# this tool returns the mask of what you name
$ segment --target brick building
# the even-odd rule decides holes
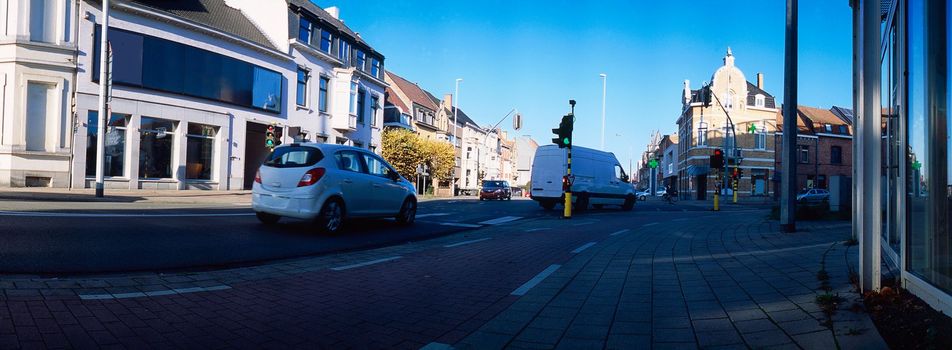
[[[852,128],[851,111],[840,107],[835,107],[829,110],[803,106],[798,106],[797,165],[797,188],[816,188],[829,189],[830,177],[837,176],[852,177]],[[777,124],[780,129],[774,136],[775,149],[780,149],[782,142],[782,113],[777,113]],[[777,169],[782,169],[781,165],[783,152],[776,152],[775,165]],[[776,189],[779,185],[780,171],[774,173],[773,182]]]

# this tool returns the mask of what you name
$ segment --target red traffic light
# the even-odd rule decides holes
[[[715,149],[714,151],[714,155],[717,156],[721,156],[723,155],[723,151],[720,149]]]

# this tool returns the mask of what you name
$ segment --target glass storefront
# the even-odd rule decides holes
[[[105,139],[104,176],[111,177],[121,177],[125,175],[124,167],[126,136],[126,126],[130,116],[125,114],[112,113],[106,129]],[[96,153],[99,122],[98,111],[89,111],[87,122],[86,172],[87,176],[96,176]]]
[[[186,179],[211,180],[215,138],[217,131],[216,127],[202,124],[189,123],[187,131],[186,172]]]
[[[174,141],[175,122],[169,120],[147,117],[142,117],[140,122],[139,173],[139,178],[155,179],[172,178],[172,153]]]
[[[881,211],[882,235],[885,243],[894,253],[899,251],[900,235],[898,222],[899,190],[900,177],[899,171],[901,143],[899,136],[899,62],[900,43],[897,39],[900,16],[883,17],[884,26],[881,65],[881,176]]]

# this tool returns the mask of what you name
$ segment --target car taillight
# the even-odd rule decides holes
[[[261,184],[262,182],[260,174],[260,170],[258,170],[255,175],[254,181],[257,183]]]
[[[300,180],[297,187],[303,187],[312,185],[318,182],[322,178],[325,173],[325,168],[313,168],[305,173]]]

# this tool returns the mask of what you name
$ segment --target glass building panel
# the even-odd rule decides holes
[[[259,67],[254,67],[253,100],[253,105],[258,108],[277,112],[281,112],[281,89],[282,77],[279,73]]]
[[[169,92],[174,92],[179,93],[184,91],[185,80],[186,74],[175,74],[172,72],[184,72],[186,59],[186,46],[170,41],[146,36],[143,43],[144,47],[144,52],[148,53],[143,56],[143,66],[142,85],[146,87]]]
[[[898,205],[898,190],[899,176],[898,172],[899,164],[897,155],[899,151],[898,142],[898,109],[896,105],[898,82],[896,78],[898,46],[896,21],[894,20],[886,29],[883,40],[883,53],[881,61],[881,193],[880,208],[882,212],[881,219],[881,235],[895,253],[899,248]]]
[[[908,39],[907,46],[908,76],[907,99],[907,173],[907,236],[908,267],[911,272],[924,276],[928,273],[930,264],[928,253],[931,249],[931,226],[929,222],[931,216],[927,206],[929,202],[929,171],[932,165],[928,162],[927,143],[928,138],[925,110],[925,80],[923,69],[925,65],[924,28],[924,11],[922,2],[910,2],[907,7],[908,11],[907,21]]]
[[[112,176],[119,177],[124,176],[124,165],[126,137],[126,125],[129,115],[112,113],[106,130],[105,139],[104,176]],[[86,176],[95,176],[96,170],[96,153],[99,122],[98,111],[89,111],[87,122]]]
[[[139,167],[139,178],[172,178],[172,154],[175,125],[173,121],[155,118],[146,117],[142,117],[140,128]]]
[[[113,65],[112,77],[113,81],[120,81],[126,84],[138,86],[142,85],[143,61],[143,36],[134,33],[116,30],[110,30],[108,38],[112,52]],[[122,62],[120,65],[115,62]]]

